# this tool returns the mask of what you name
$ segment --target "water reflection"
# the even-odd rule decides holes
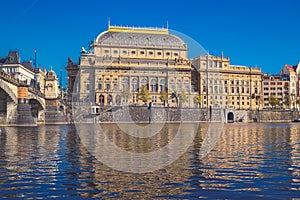
[[[0,197],[40,198],[61,197],[112,198],[138,199],[161,198],[228,198],[295,198],[300,196],[300,143],[299,124],[227,124],[213,151],[204,158],[199,161],[199,152],[207,126],[202,124],[193,143],[184,155],[175,162],[164,169],[149,173],[137,174],[120,172],[110,168],[95,159],[82,144],[73,126],[43,126],[27,128],[13,127],[0,128]],[[115,142],[117,146],[130,151],[143,152],[151,151],[165,146],[173,137],[177,125],[166,125],[163,132],[149,139],[136,139],[121,133],[115,125],[106,125],[102,127],[108,135],[109,140]]]
[[[240,198],[242,196],[259,198],[260,197],[278,198],[299,197],[300,164],[299,159],[299,142],[300,136],[298,132],[299,128],[299,124],[245,124],[235,125],[227,124],[225,129],[214,150],[204,159],[199,162],[195,161],[193,167],[195,175],[190,179],[193,183],[194,189],[190,190],[190,194],[197,193],[205,194],[209,191],[210,197],[219,198]],[[236,191],[232,194],[228,191]]]

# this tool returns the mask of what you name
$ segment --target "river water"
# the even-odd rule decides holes
[[[131,173],[118,171],[103,164],[90,154],[82,143],[73,125],[60,125],[29,127],[0,127],[0,198],[27,198],[31,199],[46,198],[68,198],[77,199],[86,198],[109,199],[113,198],[120,199],[161,199],[172,198],[187,199],[208,198],[227,199],[254,198],[285,199],[300,198],[300,123],[258,124],[226,124],[221,135],[214,148],[206,157],[199,159],[199,151],[202,144],[205,125],[201,125],[199,131],[192,144],[184,154],[172,164],[162,169],[146,173]],[[120,147],[130,149],[130,145],[138,145],[138,149],[146,149],[146,151],[152,151],[155,144],[144,141],[128,142],[128,138],[119,137],[115,125],[111,124],[103,127],[111,134],[116,135],[115,139]],[[167,132],[176,128],[177,124],[168,124],[163,130]],[[166,144],[159,144],[154,149]]]

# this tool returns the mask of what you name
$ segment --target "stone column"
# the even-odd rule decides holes
[[[31,113],[31,106],[29,105],[28,94],[28,85],[23,85],[23,84],[18,86],[18,99],[17,112],[16,123],[18,124],[27,125],[31,125],[35,124],[34,120]]]

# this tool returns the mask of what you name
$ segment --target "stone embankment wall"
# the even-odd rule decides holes
[[[290,122],[296,119],[299,119],[300,117],[300,113],[299,111],[281,110],[257,110],[255,111],[250,111],[248,112],[249,116],[249,121],[252,122]]]
[[[97,116],[95,121],[96,123],[103,122],[134,122],[132,123],[141,122],[146,122],[153,121],[151,122],[180,121],[191,121],[189,122],[198,121],[209,121],[209,111],[206,109],[184,108],[180,109],[181,108],[173,108],[153,107],[149,110],[148,107],[137,107],[134,106],[130,107],[121,107],[117,110],[113,112],[102,112]],[[95,119],[90,119],[93,120]]]
[[[228,116],[233,114],[233,120],[230,120],[230,122],[290,122],[296,119],[300,119],[300,111],[270,110],[257,110],[253,111],[245,110],[223,109],[217,108],[210,109],[202,108],[184,108],[162,107],[153,107],[150,109],[144,106],[126,106],[122,107],[114,107],[113,110],[107,110],[103,111],[96,115],[91,115],[86,112],[90,107],[83,108],[78,110],[78,115],[74,116],[75,122],[91,123],[112,122],[144,123],[153,122],[178,122],[182,121],[189,122],[200,122],[219,121],[224,120],[225,122],[228,120]]]

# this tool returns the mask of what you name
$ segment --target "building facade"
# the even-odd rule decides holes
[[[245,66],[231,65],[230,62],[230,58],[225,58],[222,54],[222,56],[205,55],[207,56],[200,56],[196,58],[192,61],[194,67],[198,72],[198,82],[198,87],[197,88],[201,97],[203,107],[218,106],[222,107],[227,106],[233,107],[236,109],[256,109],[262,107],[261,98],[261,85],[262,81],[261,77],[262,73],[260,68],[251,68]]]
[[[290,107],[290,93],[289,95],[290,85],[289,81],[286,77],[279,75],[274,75],[264,74],[263,77],[263,108],[281,107],[288,108]],[[274,100],[274,98],[278,100],[278,103],[274,102],[274,106],[273,103],[269,101],[273,98]]]
[[[154,104],[161,104],[165,103],[171,106],[175,106],[179,104],[183,106],[193,106],[193,98],[197,92],[192,89],[192,66],[187,56],[187,46],[182,39],[174,35],[169,34],[168,29],[160,28],[140,28],[113,26],[109,26],[107,31],[101,33],[91,45],[88,51],[82,48],[80,62],[77,69],[74,64],[70,62],[67,68],[69,76],[69,88],[72,92],[74,98],[80,101],[92,100],[99,105],[119,105],[134,104],[139,105],[151,102]],[[78,82],[74,84],[74,75],[71,74],[77,70],[79,77]],[[148,91],[147,97],[142,98],[142,90]],[[166,100],[162,98],[164,92],[167,97]]]
[[[281,70],[280,74],[274,75],[264,74],[263,79],[263,92],[264,108],[270,108],[277,107],[287,109],[292,109],[300,107],[296,103],[299,98],[299,73],[297,73],[299,70],[298,65],[294,66],[284,65],[283,69]],[[275,103],[274,101],[275,98]]]

